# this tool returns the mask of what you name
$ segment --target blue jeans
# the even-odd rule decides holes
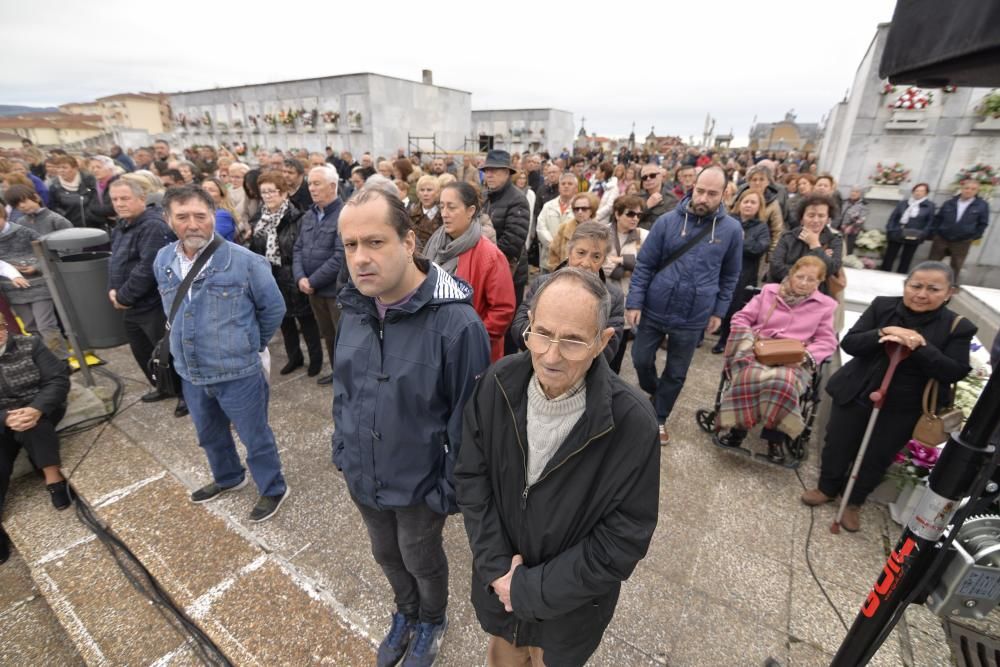
[[[638,326],[634,331],[635,335],[632,345],[632,358],[640,386],[644,391],[654,396],[654,407],[658,420],[662,424],[667,420],[681,391],[696,348],[703,334],[703,329],[668,329],[652,322],[646,317],[642,317]],[[655,363],[656,355],[664,336],[668,336],[667,357],[665,367],[661,376],[657,378]]]
[[[216,483],[226,488],[241,482],[246,474],[229,427],[234,426],[247,451],[247,465],[261,496],[282,495],[286,489],[274,435],[268,422],[269,387],[262,372],[235,380],[205,385],[193,385],[182,378],[183,394],[196,429],[200,446],[204,449]]]

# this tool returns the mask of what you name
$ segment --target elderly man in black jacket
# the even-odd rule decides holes
[[[165,333],[166,319],[152,266],[159,249],[177,239],[166,223],[161,208],[147,206],[145,190],[134,180],[118,179],[109,186],[109,198],[120,220],[112,230],[112,250],[108,271],[108,296],[114,308],[124,311],[125,332],[133,357],[154,388],[142,396],[143,402],[156,402],[170,397],[158,391],[149,365],[155,346]],[[188,413],[183,397],[179,397],[174,416],[182,417]],[[180,386],[179,378],[175,386]]]
[[[601,354],[614,332],[608,325],[609,294],[595,273],[576,268],[563,268],[540,287],[532,299],[531,322],[526,338],[529,352],[504,358],[484,374],[466,405],[462,443],[455,469],[456,493],[473,553],[471,596],[481,627],[491,635],[488,664],[582,665],[597,648],[614,612],[621,584],[645,555],[657,522],[660,467],[658,424],[647,398],[612,372]]]
[[[530,224],[530,210],[526,197],[511,181],[511,175],[516,171],[511,166],[510,154],[501,150],[490,150],[482,167],[487,194],[484,212],[489,215],[496,232],[496,244],[508,260],[514,283],[516,305],[520,305],[528,276],[528,265],[525,244]],[[508,332],[505,348],[507,354],[513,353],[517,348],[516,343]]]

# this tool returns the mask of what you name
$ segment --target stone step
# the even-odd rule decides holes
[[[127,545],[170,596],[234,664],[366,664],[373,661],[374,645],[347,619],[337,601],[243,531],[207,506],[189,503],[187,489],[148,454],[112,425],[87,455],[94,432],[63,439],[63,470],[71,470],[86,456],[70,481],[78,494],[94,508],[95,515]],[[147,599],[134,590],[98,537],[78,521],[73,510],[55,512],[42,482],[31,474],[14,482],[3,522],[37,586],[83,662],[96,665],[177,665],[198,663],[191,641],[173,628]]]

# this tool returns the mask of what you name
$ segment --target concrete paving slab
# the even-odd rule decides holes
[[[630,579],[624,582],[615,615],[605,634],[604,642],[623,646],[627,646],[642,652],[643,656],[664,664],[676,643],[681,623],[691,595],[691,588],[683,583],[663,578],[655,568],[644,562],[638,566]],[[602,652],[606,659],[614,655],[606,650]]]
[[[12,482],[4,512],[3,524],[12,541],[30,566],[41,560],[94,539],[92,533],[77,520],[72,508],[57,512],[51,505],[44,483],[32,474]]]
[[[91,504],[99,505],[125,486],[129,486],[163,473],[163,468],[141,448],[135,446],[131,440],[120,431],[112,426],[106,429],[88,455],[76,469],[70,480],[74,487],[86,488]],[[79,450],[88,434],[81,434],[69,448]],[[63,465],[67,475],[74,465]]]
[[[0,567],[0,617],[10,609],[24,603],[30,598],[38,596],[39,592],[30,577],[30,572],[21,555],[16,549],[12,549],[9,560]]]
[[[37,597],[12,609],[0,611],[0,624],[4,628],[0,635],[0,665],[58,665],[62,667],[78,667],[86,664],[50,609],[41,597]]]
[[[806,542],[809,541],[809,558],[818,577],[822,580],[831,582],[860,594],[866,594],[884,565],[887,555],[879,534],[864,530],[854,533],[842,530],[839,534],[832,534],[829,529],[837,510],[832,506],[813,509],[815,518],[810,538],[809,532],[810,510],[801,505],[790,519],[794,522],[793,539],[793,566],[803,570],[807,569],[806,556]],[[877,523],[874,518],[877,508],[868,508],[863,513],[863,519],[872,518],[871,523]]]

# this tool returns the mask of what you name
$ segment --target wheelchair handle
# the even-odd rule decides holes
[[[912,353],[910,348],[892,341],[885,342],[885,350],[889,357],[889,365],[878,389],[872,392],[869,397],[876,409],[882,409],[890,383],[898,365]]]

